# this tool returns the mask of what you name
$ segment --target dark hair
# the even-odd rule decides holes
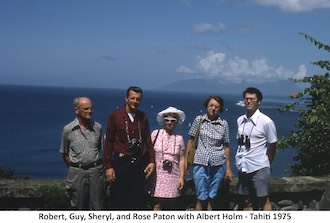
[[[211,95],[213,96],[209,96],[204,102],[204,107],[207,108],[208,106],[209,101],[212,99],[216,100],[219,104],[220,106],[219,111],[222,112],[223,112],[224,100],[219,96]]]
[[[141,88],[136,86],[130,86],[127,90],[126,94],[127,98],[129,96],[129,92],[132,91],[133,91],[137,93],[141,93],[142,96],[143,94],[143,92]]]
[[[253,87],[249,87],[245,89],[243,93],[243,98],[245,98],[245,94],[248,93],[252,94],[256,94],[258,101],[262,101],[263,97],[262,92],[258,89]]]

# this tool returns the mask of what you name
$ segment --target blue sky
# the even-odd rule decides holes
[[[153,89],[176,81],[194,78],[209,79],[225,83],[256,82],[268,82],[291,77],[300,77],[325,72],[310,65],[311,61],[330,58],[327,53],[318,49],[298,33],[303,32],[326,44],[330,45],[330,0],[324,0],[112,0],[0,0],[0,84],[13,84],[59,86],[71,86],[113,88],[126,88],[130,85],[137,85],[147,89]]]

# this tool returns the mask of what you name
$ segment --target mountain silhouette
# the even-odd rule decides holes
[[[187,80],[183,80],[171,83],[157,88],[157,90],[166,91],[191,92],[215,93],[216,94],[233,94],[242,93],[246,87],[255,87],[261,90],[264,95],[285,96],[289,97],[291,93],[299,92],[303,89],[290,80],[283,80],[266,83],[256,83],[254,84],[243,82],[239,84],[227,83],[222,83],[218,81],[214,80],[192,79]]]

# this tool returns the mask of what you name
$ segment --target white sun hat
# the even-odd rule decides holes
[[[175,114],[178,120],[177,121],[177,125],[180,126],[184,121],[186,117],[184,112],[183,111],[171,106],[166,109],[162,111],[157,114],[157,118],[156,118],[159,124],[162,125],[164,124],[164,116],[168,114]]]

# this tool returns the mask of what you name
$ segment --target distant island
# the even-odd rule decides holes
[[[171,83],[157,88],[157,90],[166,91],[192,92],[201,92],[210,93],[234,94],[241,93],[245,88],[250,87],[254,87],[258,88],[262,91],[264,95],[273,96],[286,96],[290,97],[294,93],[299,92],[303,89],[296,84],[290,80],[283,80],[266,83],[261,83],[251,84],[244,82],[240,84],[234,84],[222,83],[218,81],[213,80],[193,79],[183,80]]]

